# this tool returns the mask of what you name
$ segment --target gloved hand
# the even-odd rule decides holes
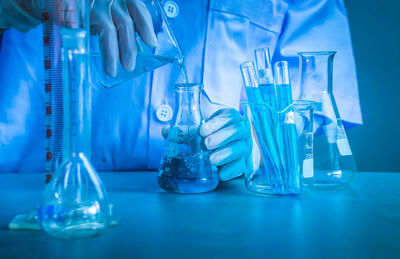
[[[103,66],[106,73],[111,76],[115,76],[117,72],[117,63],[119,58],[123,66],[126,70],[131,71],[135,68],[136,57],[138,51],[136,43],[136,30],[144,43],[152,48],[157,46],[157,39],[154,30],[151,16],[144,3],[139,0],[93,0],[90,18],[91,29],[99,36],[99,43]]]
[[[228,108],[219,110],[211,116],[209,120],[200,126],[199,133],[204,139],[204,144],[207,149],[211,151],[210,162],[219,168],[219,176],[222,181],[226,181],[239,176],[246,172],[250,172],[259,168],[260,162],[260,153],[257,145],[252,145],[253,141],[250,129],[244,118],[239,113],[237,110]],[[167,126],[162,129],[162,134],[165,139],[170,137],[170,141],[183,144],[184,140],[183,136],[188,135],[184,128],[173,132],[174,136],[169,136],[170,133],[170,126]]]
[[[156,47],[157,43],[157,39],[154,30],[151,16],[144,3],[139,0],[91,0],[91,5],[90,22],[92,31],[98,35],[104,70],[111,76],[116,76],[117,64],[119,58],[124,68],[131,71],[135,68],[136,56],[138,52],[136,42],[136,33],[137,31],[144,43],[150,47]],[[6,30],[10,28],[14,28],[23,32],[26,32],[42,23],[42,0],[2,0],[0,3],[0,30]],[[62,0],[64,6],[68,6],[69,1],[80,1],[78,0]]]
[[[219,168],[219,176],[222,181],[226,181],[235,178],[252,169],[247,167],[252,165],[246,162],[252,152],[252,141],[250,128],[243,117],[239,113],[237,110],[230,108],[224,108],[213,114],[206,122],[201,125],[199,132],[202,137],[204,137],[204,143],[207,149],[211,151],[210,160],[211,163]]]

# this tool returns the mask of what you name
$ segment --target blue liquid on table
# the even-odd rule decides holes
[[[160,170],[160,174],[158,180],[160,187],[167,191],[179,193],[200,193],[212,191],[217,187],[219,180],[216,168],[211,165],[206,155],[202,154],[198,154],[194,156],[180,154],[179,156],[164,159]]]

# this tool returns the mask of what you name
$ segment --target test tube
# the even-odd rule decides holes
[[[241,64],[240,66],[248,100],[251,108],[253,107],[252,111],[252,115],[255,129],[259,136],[257,137],[262,137],[264,141],[267,145],[268,152],[264,151],[261,153],[265,153],[271,157],[270,161],[272,161],[274,165],[276,174],[273,178],[276,179],[276,183],[281,183],[282,179],[280,171],[282,170],[277,146],[276,145],[277,143],[274,137],[274,132],[276,127],[275,122],[271,115],[271,110],[265,107],[265,104],[260,92],[255,68],[254,63],[250,61]]]
[[[249,103],[250,103],[257,104],[255,103],[261,104],[263,101],[258,85],[257,81],[256,72],[254,64],[254,62],[250,61],[248,61],[241,64],[240,67],[245,88],[247,96]]]
[[[279,145],[281,151],[283,166],[285,174],[284,178],[287,178],[287,187],[289,192],[294,193],[301,191],[301,177],[299,169],[298,156],[297,138],[292,97],[289,70],[289,64],[285,61],[278,61],[274,66],[277,100],[277,106],[281,117],[278,130],[280,132]]]
[[[281,111],[289,106],[293,103],[291,91],[290,79],[289,70],[289,66],[287,62],[285,61],[279,61],[275,63],[274,70],[275,75],[276,91],[278,104],[277,106],[280,111]]]
[[[261,48],[255,50],[256,65],[258,74],[259,85],[260,91],[265,102],[273,108],[276,109],[276,94],[273,77],[269,49],[267,48]]]

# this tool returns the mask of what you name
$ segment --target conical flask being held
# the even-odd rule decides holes
[[[211,191],[217,187],[219,180],[216,167],[212,166],[209,160],[209,152],[202,145],[202,139],[199,133],[199,128],[202,122],[202,116],[200,110],[200,95],[202,90],[202,86],[197,84],[179,84],[175,86],[175,110],[172,123],[168,134],[167,145],[163,156],[158,179],[160,187],[167,191],[179,193],[199,193]]]

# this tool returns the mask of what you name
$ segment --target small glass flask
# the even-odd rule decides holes
[[[302,52],[298,53],[300,59],[301,69],[301,92],[300,99],[315,101],[316,105],[314,115],[315,132],[314,137],[314,176],[313,183],[315,187],[323,186],[330,187],[343,187],[348,185],[354,180],[356,169],[355,163],[346,133],[334,98],[332,76],[333,78],[333,60],[336,52],[332,51],[323,51],[321,52]]]
[[[200,109],[200,97],[202,89],[202,85],[196,84],[179,84],[175,86],[175,109],[171,127],[168,134],[167,145],[162,159],[158,181],[160,187],[167,191],[179,193],[201,193],[211,191],[217,187],[219,180],[216,167],[212,166],[209,160],[209,152],[202,145],[202,139],[199,133],[199,128],[202,122],[202,117]]]

